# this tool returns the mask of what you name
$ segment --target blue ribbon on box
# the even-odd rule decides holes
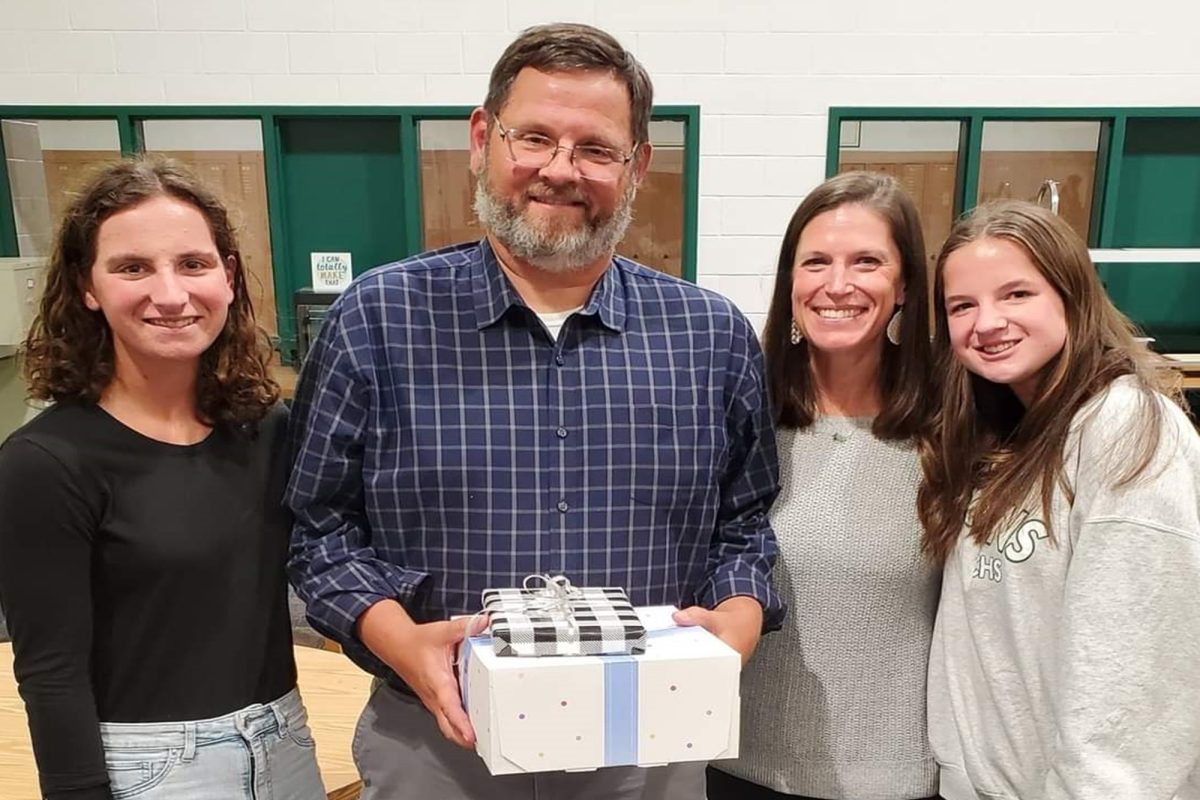
[[[461,699],[464,711],[466,711],[469,717],[470,710],[468,694],[468,686],[469,682],[468,678],[470,661],[472,652],[478,638],[488,639],[490,637],[466,637],[458,665],[459,669],[459,683]]]
[[[604,677],[605,705],[604,756],[605,766],[636,764],[638,760],[637,736],[638,728],[638,665],[632,656],[604,656]]]
[[[598,656],[604,665],[604,766],[632,765],[638,763],[638,716],[639,698],[637,657],[629,655]],[[475,647],[491,647],[491,636],[469,637],[463,650],[460,685],[463,707],[469,712],[467,675],[472,652]],[[647,632],[648,639],[663,639],[687,629],[678,627]]]

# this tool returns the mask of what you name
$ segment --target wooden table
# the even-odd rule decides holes
[[[317,756],[326,789],[331,793],[358,781],[359,776],[351,755],[352,738],[359,716],[368,699],[372,678],[341,653],[306,647],[295,647],[300,690],[309,716],[309,722],[317,748]]]
[[[1183,388],[1188,389],[1200,389],[1200,356],[1194,355],[1188,355],[1186,356],[1176,356],[1170,360],[1174,361],[1174,366],[1183,374]]]
[[[0,645],[0,797],[16,800],[36,800],[40,796],[37,789],[37,775],[34,763],[23,702],[18,695],[12,669],[13,656],[10,642]]]
[[[332,795],[345,796],[341,790],[357,781],[358,777],[351,755],[351,743],[356,722],[368,696],[371,678],[339,653],[298,646],[295,650],[301,692],[309,714],[310,724],[317,747],[317,756],[326,788]],[[23,703],[17,693],[12,670],[12,650],[10,642],[0,645],[0,798],[7,800],[38,800],[37,778]]]

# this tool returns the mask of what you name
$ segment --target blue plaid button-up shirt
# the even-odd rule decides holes
[[[784,608],[769,579],[778,547],[766,515],[779,487],[775,442],[764,390],[760,351],[751,326],[727,299],[617,256],[583,309],[567,319],[556,342],[516,293],[486,241],[431,252],[363,274],[335,301],[302,369],[291,418],[295,464],[286,499],[296,516],[289,570],[316,629],[337,640],[356,663],[384,679],[398,680],[354,635],[355,620],[373,603],[395,597],[418,622],[478,611],[482,589],[517,586],[528,573],[564,574],[576,585],[625,587],[634,604],[716,605],[731,596],[753,596],[764,606],[766,628],[779,627]]]

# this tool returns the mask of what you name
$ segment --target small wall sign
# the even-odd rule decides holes
[[[352,279],[352,257],[350,252],[310,252],[313,291],[337,293],[348,287]]]

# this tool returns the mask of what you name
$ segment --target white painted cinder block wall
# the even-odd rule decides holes
[[[531,24],[563,19],[593,23],[614,33],[649,66],[660,103],[696,103],[702,107],[698,280],[730,296],[761,324],[780,235],[797,202],[823,175],[827,109],[832,105],[903,106],[1163,106],[1200,104],[1200,2],[1189,0],[1009,0],[981,3],[879,0],[641,0],[134,0],[0,0],[0,103],[79,104],[473,104],[483,99],[488,69],[515,32]]]

